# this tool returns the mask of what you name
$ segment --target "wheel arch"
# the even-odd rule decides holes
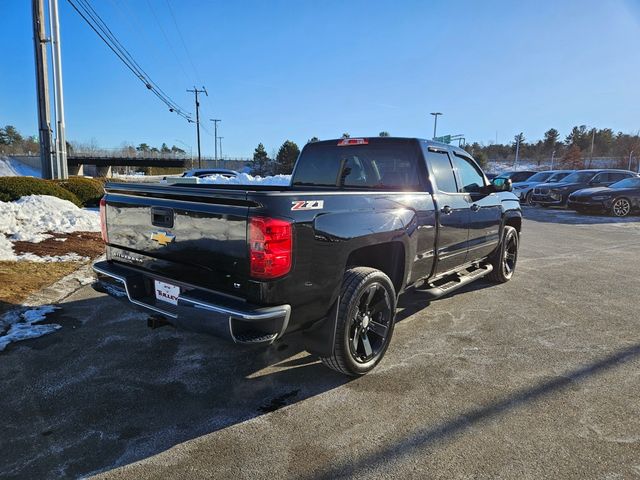
[[[393,284],[397,295],[401,291],[404,285],[406,266],[406,256],[405,245],[400,241],[391,241],[372,245],[363,246],[352,251],[349,255],[346,262],[345,270],[354,267],[361,266],[374,268],[383,272],[389,277]]]

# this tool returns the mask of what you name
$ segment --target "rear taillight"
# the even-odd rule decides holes
[[[107,229],[106,220],[106,200],[104,196],[100,201],[99,205],[100,209],[100,214],[101,232],[102,238],[105,243],[108,243]]]
[[[261,279],[272,279],[285,275],[290,271],[292,262],[292,230],[291,223],[285,220],[262,217],[251,217],[249,224],[248,231],[250,262],[250,271],[251,277]]]

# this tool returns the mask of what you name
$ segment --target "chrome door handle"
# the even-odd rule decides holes
[[[450,215],[453,211],[453,210],[450,206],[446,205],[441,210],[442,213],[446,215]]]
[[[480,206],[479,205],[474,203],[474,204],[471,205],[470,209],[475,212],[479,210],[480,210]]]

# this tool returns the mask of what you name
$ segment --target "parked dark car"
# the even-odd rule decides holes
[[[290,186],[199,184],[106,184],[106,194],[101,203],[101,219],[107,259],[93,265],[99,279],[95,287],[181,327],[219,334],[239,344],[267,344],[298,330],[306,349],[318,355],[326,366],[349,375],[361,375],[371,370],[383,357],[392,336],[398,296],[405,290],[419,288],[430,298],[440,297],[484,276],[497,284],[511,279],[516,265],[522,217],[519,201],[510,191],[510,180],[490,183],[471,156],[462,149],[420,139],[379,137],[341,139],[308,143],[296,162]]]
[[[527,180],[522,182],[516,182],[512,184],[512,191],[519,198],[522,203],[531,204],[531,196],[535,187],[544,183],[553,183],[562,181],[565,177],[574,172],[574,170],[550,170],[536,173]]]
[[[534,171],[524,170],[520,170],[518,171],[508,171],[500,173],[496,178],[509,179],[512,183],[523,182],[527,180],[538,172]]]
[[[603,212],[607,212],[614,216],[623,217],[629,215],[632,211],[636,211],[640,209],[640,177],[632,177],[620,181],[613,184],[608,187],[598,187],[579,190],[570,195],[568,201],[568,207],[579,212],[598,211]]]
[[[635,177],[635,173],[627,170],[607,169],[593,169],[589,170],[580,170],[567,176],[560,182],[543,184],[535,187],[531,198],[532,202],[540,205],[544,207],[553,206],[566,206],[568,201],[569,195],[579,190],[592,187],[606,187],[626,178]]]
[[[201,178],[213,175],[219,175],[223,176],[227,178],[233,178],[238,176],[238,172],[233,170],[220,168],[216,168],[212,169],[196,169],[185,171],[182,175],[182,177],[196,177]]]

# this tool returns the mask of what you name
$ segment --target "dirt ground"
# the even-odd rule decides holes
[[[26,242],[14,242],[14,250],[16,254],[31,253],[41,256],[59,256],[74,252],[81,256],[93,258],[103,254],[105,249],[100,233],[92,232],[76,232],[67,234],[55,233],[49,233],[54,236],[38,243]]]

